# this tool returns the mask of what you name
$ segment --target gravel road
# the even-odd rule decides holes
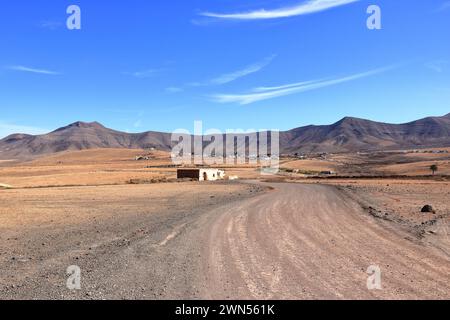
[[[70,228],[59,227],[57,231],[40,228],[31,229],[23,236],[38,242],[32,250],[48,250],[38,258],[27,260],[27,247],[11,261],[9,257],[0,261],[0,298],[7,299],[269,299],[450,299],[450,262],[447,256],[413,238],[393,224],[371,217],[355,202],[331,186],[277,183],[260,185],[274,188],[265,192],[241,192],[240,196],[215,198],[206,203],[198,201],[196,206],[187,211],[175,208],[165,210],[163,215],[130,215],[125,218],[99,223],[82,223]],[[66,287],[66,267],[77,264],[81,270],[81,290],[70,291]],[[381,290],[368,290],[366,269],[375,265],[381,272]],[[72,243],[82,237],[82,246],[55,245],[51,248],[52,243]],[[50,235],[53,240],[42,244],[38,243]]]

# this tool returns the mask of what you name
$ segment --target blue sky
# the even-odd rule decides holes
[[[0,137],[13,132],[38,133],[48,131],[75,121],[97,121],[115,129],[132,132],[151,130],[172,131],[178,128],[193,130],[193,120],[202,120],[205,128],[288,129],[309,124],[330,124],[345,116],[368,118],[373,120],[400,123],[431,115],[442,115],[450,112],[450,1],[442,0],[261,0],[243,1],[221,0],[130,0],[100,1],[74,0],[4,0],[0,5]],[[370,30],[366,27],[367,7],[372,4],[379,5],[382,15],[382,30]],[[68,30],[66,26],[66,8],[73,3],[81,8],[81,30]]]

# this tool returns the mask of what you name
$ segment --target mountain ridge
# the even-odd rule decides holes
[[[429,117],[401,124],[393,124],[352,117],[345,117],[331,125],[309,125],[280,132],[280,149],[281,153],[344,152],[371,151],[389,149],[414,148],[450,147],[450,113],[440,117]],[[66,126],[57,129],[49,133],[40,135],[33,135],[18,133],[10,135],[0,140],[0,159],[32,158],[42,155],[71,150],[81,150],[97,148],[128,148],[139,149],[152,148],[169,151],[172,145],[170,133],[151,131],[139,133],[129,133],[118,131],[108,128],[97,122],[89,122],[77,121]]]

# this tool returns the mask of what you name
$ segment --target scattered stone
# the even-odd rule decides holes
[[[435,213],[435,211],[431,205],[425,205],[421,210],[422,213]]]

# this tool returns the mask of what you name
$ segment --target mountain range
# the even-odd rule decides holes
[[[400,149],[442,147],[450,147],[450,113],[441,117],[430,117],[403,124],[390,124],[355,118],[347,117],[331,125],[311,125],[280,132],[280,153],[310,153],[331,152],[335,153],[346,152],[369,151]],[[161,150],[170,150],[172,146],[170,133],[157,132],[151,131],[140,133],[126,133],[107,128],[97,122],[76,122],[44,135],[13,134],[0,141],[0,159],[27,159],[69,150],[79,150],[99,148],[127,148],[140,149],[153,148]]]

